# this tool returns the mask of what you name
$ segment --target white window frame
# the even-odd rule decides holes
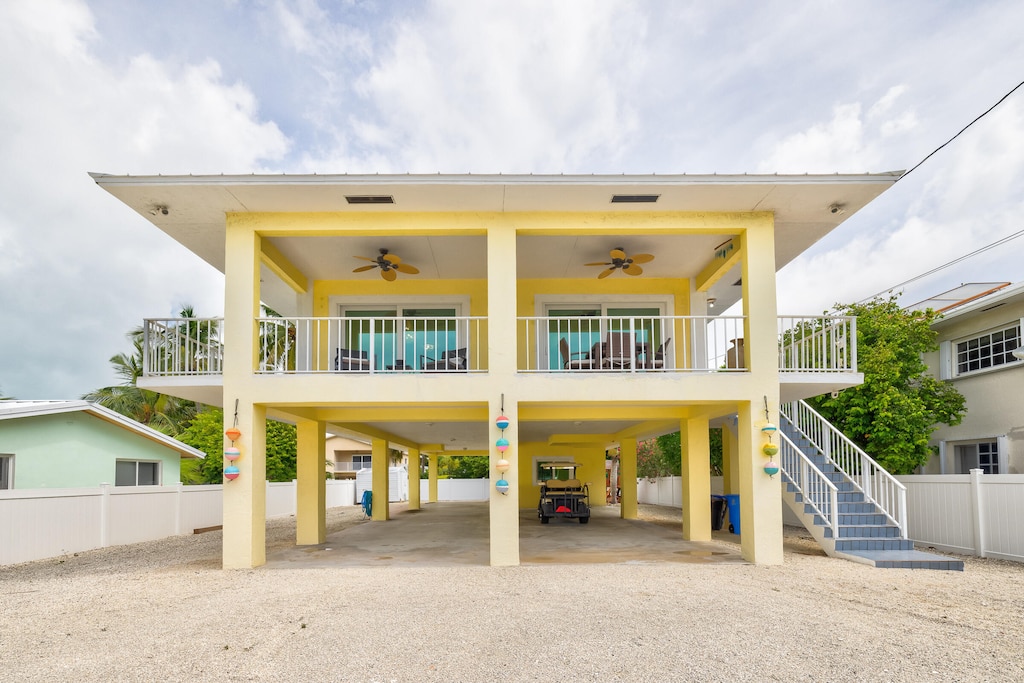
[[[990,336],[995,333],[1003,333],[1016,329],[1018,343],[1021,339],[1024,328],[1024,319],[997,326],[952,340],[946,344],[940,345],[940,377],[944,379],[967,377],[1018,366],[1024,362],[1013,357],[1006,359],[1006,355],[1011,352],[1005,349],[1000,354],[1002,361],[983,368],[960,370],[959,349],[960,345],[969,343]],[[989,359],[993,357],[990,352]]]
[[[156,464],[156,484],[144,484],[147,485],[154,485],[158,486],[162,485],[163,473],[162,468],[163,462],[159,460],[154,460],[127,458],[118,458],[115,462],[115,486],[140,486],[139,482],[139,464]],[[131,463],[135,465],[135,484],[117,484],[117,463]]]
[[[968,474],[971,469],[982,469],[987,474],[999,474],[1006,471],[1006,445],[1002,437],[988,437],[976,439],[947,442],[947,449],[952,445],[952,469],[955,474]],[[988,462],[988,467],[995,467],[995,472],[987,472],[981,462],[980,448],[981,444],[991,445],[994,450],[990,453],[995,457]],[[974,447],[974,455],[976,462],[970,467],[962,466],[962,457],[960,449]]]
[[[6,453],[0,453],[0,482],[0,490],[9,490],[14,488],[14,463],[15,459],[14,454]]]

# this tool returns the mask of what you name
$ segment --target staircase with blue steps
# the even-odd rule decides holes
[[[781,431],[836,488],[838,537],[834,538],[833,530],[828,521],[815,511],[814,506],[806,502],[803,494],[787,473],[783,471],[783,497],[785,501],[828,555],[882,568],[928,569],[962,571],[964,567],[963,562],[946,556],[916,550],[913,541],[902,537],[901,530],[875,502],[866,499],[864,494],[847,474],[836,467],[825,455],[800,433],[786,415],[781,415]]]

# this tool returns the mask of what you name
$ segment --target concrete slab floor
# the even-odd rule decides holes
[[[395,566],[489,566],[489,518],[487,502],[444,502],[424,505],[420,510],[409,510],[406,504],[391,504],[391,519],[386,522],[365,521],[329,535],[326,543],[313,546],[295,546],[271,551],[267,558],[267,568],[306,566],[340,567]],[[620,519],[618,506],[593,507],[590,523],[582,524],[572,519],[556,519],[542,526],[535,510],[520,510],[520,564],[606,564],[672,562],[679,563],[746,564],[740,555],[737,535],[734,542],[690,542],[683,540],[681,527],[642,521]]]

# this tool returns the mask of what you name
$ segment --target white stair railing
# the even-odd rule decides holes
[[[844,473],[864,495],[866,501],[874,503],[900,530],[901,538],[907,538],[906,509],[906,488],[860,448],[804,401],[799,401],[781,405],[781,413],[836,469]]]
[[[838,539],[838,490],[834,483],[793,443],[787,435],[781,434],[780,463],[784,473],[802,495],[804,503],[810,505],[815,512],[824,519],[832,531],[832,539]]]

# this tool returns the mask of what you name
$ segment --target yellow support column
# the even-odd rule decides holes
[[[620,474],[622,494],[620,504],[620,518],[625,519],[637,519],[638,513],[637,459],[637,439],[628,437],[620,442]]]
[[[245,405],[240,402],[238,408],[238,428],[243,434],[235,443],[243,455],[235,462],[240,471],[239,477],[233,481],[224,480],[223,493],[223,568],[228,569],[239,569],[256,567],[266,563],[265,529],[266,525],[266,485],[265,432],[266,426],[265,409],[261,406]],[[235,415],[225,413],[225,429],[233,425]]]
[[[420,510],[420,450],[409,447],[407,464],[408,470],[408,483],[409,489],[408,510]]]
[[[711,541],[710,497],[711,493],[709,424],[707,419],[693,418],[681,421],[680,425],[682,469],[683,536],[685,540],[698,541]]]
[[[433,503],[437,503],[438,499],[438,454],[432,453],[428,455],[428,502]]]
[[[491,566],[519,565],[519,479],[518,402],[516,397],[495,390],[488,400],[489,413],[490,459],[489,481],[490,561]],[[517,352],[518,326],[516,305],[517,299],[517,237],[515,225],[510,222],[490,226],[487,233],[487,257],[488,373],[492,387],[513,386],[517,379]],[[503,410],[511,422],[503,435],[494,421]],[[510,469],[501,476],[494,466],[502,457],[510,462]],[[508,440],[510,448],[503,454],[498,452],[494,445],[501,436]],[[509,486],[506,494],[499,493],[494,486],[499,477],[505,479]]]
[[[742,265],[743,308],[746,318],[746,355],[751,387],[749,399],[740,403],[738,423],[738,474],[741,520],[741,550],[743,558],[757,564],[781,564],[783,560],[783,533],[780,477],[769,477],[762,469],[767,459],[760,450],[764,439],[760,429],[767,420],[777,424],[779,403],[778,334],[775,283],[774,228],[770,215],[762,225],[752,226],[742,233]],[[765,416],[765,402],[770,415]]]
[[[316,545],[326,542],[326,517],[325,426],[324,422],[301,420],[296,423],[297,441],[296,534],[297,545]]]
[[[371,520],[376,521],[385,521],[389,519],[389,476],[388,443],[385,439],[374,438],[371,443],[372,449],[371,465],[372,475],[372,513]]]
[[[236,409],[241,436],[235,443],[242,455],[236,464],[240,471],[239,477],[233,481],[225,481],[223,493],[223,568],[251,568],[264,564],[266,557],[265,529],[266,523],[266,413],[264,407],[253,403],[247,388],[252,379],[258,345],[255,322],[259,310],[260,238],[244,220],[229,216],[225,228],[225,327],[224,332],[223,399],[225,418],[225,429],[234,425]]]

